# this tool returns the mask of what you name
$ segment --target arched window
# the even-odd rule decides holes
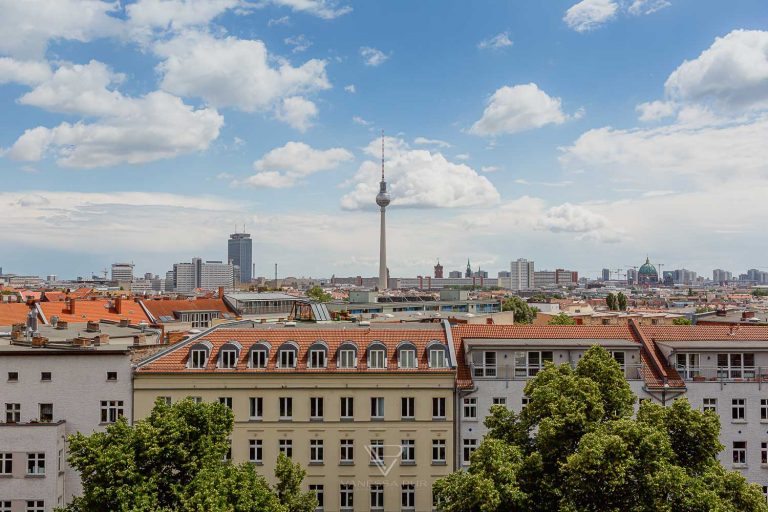
[[[381,341],[374,341],[369,345],[367,350],[368,356],[367,365],[369,369],[386,369],[387,365],[387,352],[386,347]]]
[[[189,350],[189,355],[187,365],[188,368],[193,369],[204,369],[207,365],[208,359],[212,350],[212,343],[206,340],[195,343]]]
[[[234,340],[226,342],[219,350],[217,366],[223,369],[232,369],[236,368],[242,346],[239,342]]]
[[[427,345],[428,363],[430,368],[449,368],[448,359],[448,347],[438,340],[432,340]]]
[[[337,351],[337,367],[343,369],[353,369],[357,367],[357,358],[358,348],[352,341],[346,341],[342,343]]]
[[[311,345],[308,351],[308,359],[307,363],[309,368],[324,368],[327,366],[328,346],[324,341],[318,340]]]
[[[417,350],[415,345],[409,341],[401,341],[396,348],[398,368],[407,369],[413,369],[418,367]]]
[[[277,368],[296,368],[298,357],[298,345],[292,341],[287,341],[280,346],[278,350],[278,355]]]
[[[262,369],[266,368],[269,360],[269,353],[271,346],[267,341],[261,340],[251,346],[249,350],[248,365],[251,368]]]

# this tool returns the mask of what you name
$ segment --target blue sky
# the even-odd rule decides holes
[[[380,130],[385,130],[388,172],[393,198],[389,219],[389,265],[393,276],[427,274],[438,257],[448,269],[461,268],[468,258],[494,275],[519,256],[535,260],[538,268],[566,267],[596,276],[601,268],[640,265],[647,254],[667,269],[687,267],[708,275],[713,267],[738,271],[767,265],[764,220],[768,211],[768,12],[764,1],[604,0],[452,2],[448,1],[198,0],[143,0],[119,3],[96,0],[0,0],[0,146],[2,266],[6,272],[88,276],[115,261],[134,260],[138,272],[162,273],[178,260],[225,258],[227,234],[238,224],[253,234],[257,275],[269,275],[275,261],[287,276],[376,275],[378,219],[375,210]]]

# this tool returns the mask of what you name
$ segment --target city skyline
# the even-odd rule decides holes
[[[64,0],[39,13],[32,1],[0,4],[0,103],[7,114],[0,122],[0,172],[5,178],[0,229],[8,247],[0,263],[6,272],[85,277],[118,261],[134,261],[138,273],[159,272],[192,257],[227,260],[223,242],[233,224],[249,226],[257,275],[271,276],[275,261],[285,276],[377,275],[378,130],[386,130],[388,190],[393,198],[387,210],[388,265],[392,276],[428,274],[438,258],[448,271],[463,268],[466,258],[493,273],[520,257],[535,261],[538,269],[568,268],[597,277],[603,267],[639,266],[647,254],[666,269],[687,268],[706,276],[719,267],[738,274],[751,268],[763,268],[768,239],[760,235],[768,190],[766,149],[768,15],[757,0],[728,4],[687,0],[571,1],[501,5],[435,2],[386,4],[291,0],[210,2],[201,10],[182,0],[167,4],[152,0],[123,3]]]

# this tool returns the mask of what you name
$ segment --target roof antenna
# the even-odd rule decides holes
[[[382,155],[381,161],[382,181],[386,180],[385,179],[384,174],[384,130],[382,129],[381,133]]]

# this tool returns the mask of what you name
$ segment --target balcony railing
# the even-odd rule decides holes
[[[478,365],[471,362],[470,366],[473,378],[478,379],[513,380],[526,380],[533,377],[544,368],[544,365],[527,365],[523,366],[507,365]],[[621,365],[627,380],[641,380],[642,376],[641,372],[642,364],[627,364]],[[574,363],[570,363],[572,367],[576,367]]]
[[[711,381],[722,382],[768,382],[768,367],[749,366],[735,367],[695,367],[678,365],[676,368],[681,377],[686,381],[703,382]]]

